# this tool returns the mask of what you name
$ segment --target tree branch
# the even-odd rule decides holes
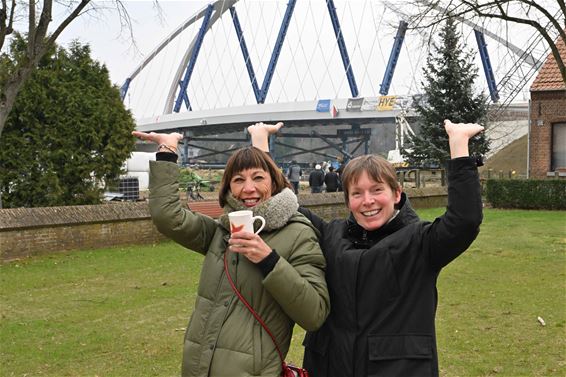
[[[34,51],[35,41],[35,32],[36,28],[35,19],[35,4],[34,0],[29,2],[28,25],[28,56],[32,56]],[[48,1],[52,1],[50,0],[45,0]]]
[[[15,13],[16,5],[16,0],[12,0],[12,4],[10,13],[9,20],[6,32],[7,34],[11,34],[13,31],[13,25]]]
[[[565,31],[563,26],[556,20],[555,16],[550,13],[547,9],[532,1],[528,0],[522,0],[527,4],[535,8],[545,15],[545,16],[550,22],[557,31],[560,36],[560,37],[566,44],[566,31]]]
[[[46,35],[49,24],[52,20],[52,0],[44,0],[44,4],[39,20],[38,24],[36,28],[35,39],[37,43],[42,45],[44,41]]]
[[[564,83],[566,86],[566,69],[565,64],[556,45],[555,41],[548,33],[545,27],[541,26],[537,21],[529,19],[524,19],[516,17],[509,16],[508,14],[498,14],[484,13],[479,9],[475,9],[476,14],[481,17],[502,19],[508,21],[521,24],[526,24],[536,29],[539,34],[543,37],[548,44],[550,48],[555,59],[559,69]],[[564,32],[561,28],[560,37],[564,36]]]
[[[6,0],[2,0],[2,7],[0,10],[0,52],[4,44],[5,38],[8,33],[7,32],[8,27],[7,26],[7,7]]]
[[[528,25],[534,28],[548,44],[556,61],[563,80],[566,86],[566,68],[564,60],[560,55],[554,39],[548,32],[546,26],[531,18],[523,18],[510,16],[506,6],[509,6],[512,1],[508,0],[496,0],[481,4],[476,1],[460,0],[450,0],[448,7],[453,5],[454,1],[458,1],[462,6],[455,5],[453,9],[447,9],[438,17],[432,22],[425,27],[433,26],[441,22],[446,18],[445,14],[449,12],[451,16],[462,17],[470,13],[472,13],[481,18],[494,18],[515,23]],[[518,3],[528,6],[524,10],[527,16],[532,7],[546,17],[559,36],[562,42],[566,44],[566,32],[558,20],[546,8],[534,1],[530,0],[518,0]],[[426,4],[428,9],[427,13],[438,8],[442,9],[437,1],[432,3],[424,0],[417,0],[417,2]],[[558,0],[563,15],[566,8],[564,0]],[[416,19],[422,20],[424,17]]]
[[[140,51],[136,43],[133,33],[132,20],[124,5],[121,1],[117,0],[116,5],[118,12],[120,20],[121,29],[120,33],[122,33],[125,27],[128,32],[129,36],[129,40],[132,42],[130,47],[134,49],[135,52]],[[161,14],[161,9],[157,3],[158,14]]]
[[[65,28],[76,18],[78,17],[83,10],[92,0],[82,0],[80,4],[65,18],[53,33],[49,37],[46,44],[48,46],[52,45]]]

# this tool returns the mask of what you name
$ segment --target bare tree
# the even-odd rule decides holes
[[[16,31],[15,24],[26,24],[23,20],[27,17],[27,51],[22,58],[12,60],[10,70],[7,76],[0,81],[0,137],[9,114],[15,102],[18,93],[24,84],[31,76],[38,63],[54,44],[57,39],[69,24],[88,11],[93,11],[97,9],[91,0],[68,0],[59,2],[55,0],[55,4],[66,9],[66,16],[58,25],[51,25],[54,30],[51,34],[48,30],[53,21],[52,15],[54,0],[29,0],[25,2],[17,0],[1,0],[0,17],[0,50],[2,50],[8,36]],[[121,1],[114,0],[112,7],[119,15],[122,30],[126,29],[129,33],[131,40],[135,44],[131,30],[131,21],[127,11]]]
[[[566,44],[566,26],[565,21],[566,7],[565,0],[412,0],[415,12],[411,20],[412,25],[418,28],[428,28],[433,27],[443,21],[448,17],[453,17],[479,20],[478,22],[494,19],[498,19],[511,23],[527,25],[531,27],[543,38],[550,48],[560,70],[563,81],[566,85],[566,74],[565,57],[561,56],[557,44],[559,43]]]

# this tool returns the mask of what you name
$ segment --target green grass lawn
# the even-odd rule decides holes
[[[0,376],[179,376],[184,330],[194,303],[202,256],[188,252],[174,243],[163,243],[155,246],[133,247],[81,251],[34,258],[0,266]],[[478,238],[469,251],[445,268],[438,281],[439,301],[437,317],[437,329],[441,376],[566,376],[566,213],[545,211],[509,211],[488,209]],[[299,363],[302,356],[302,330],[296,327],[289,359]],[[431,219],[441,213],[441,209],[419,211],[421,217]],[[543,327],[536,318],[541,316],[547,324]]]

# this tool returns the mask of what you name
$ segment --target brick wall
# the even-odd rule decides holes
[[[531,92],[531,98],[530,121],[529,130],[530,134],[529,141],[529,178],[546,178],[551,169],[552,141],[552,124],[566,121],[566,91],[561,91],[543,91]]]
[[[34,208],[0,209],[0,260],[5,261],[31,256],[69,250],[88,249],[136,244],[150,244],[165,239],[155,228],[152,224],[146,202],[128,203],[112,203],[100,205]]]
[[[73,250],[91,249],[124,245],[151,244],[166,239],[156,229],[151,221],[147,202],[125,202],[88,206],[0,209],[0,260],[4,262],[37,255]],[[300,194],[299,202],[326,219],[343,218],[349,214],[344,202],[343,193],[327,193],[323,194]],[[437,207],[446,205],[446,187],[421,189],[405,189],[415,208]]]

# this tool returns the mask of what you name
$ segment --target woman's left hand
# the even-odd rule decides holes
[[[253,263],[258,263],[271,253],[272,248],[267,245],[259,235],[252,233],[241,231],[232,234],[229,240],[229,247],[230,251],[244,255],[249,260]]]

